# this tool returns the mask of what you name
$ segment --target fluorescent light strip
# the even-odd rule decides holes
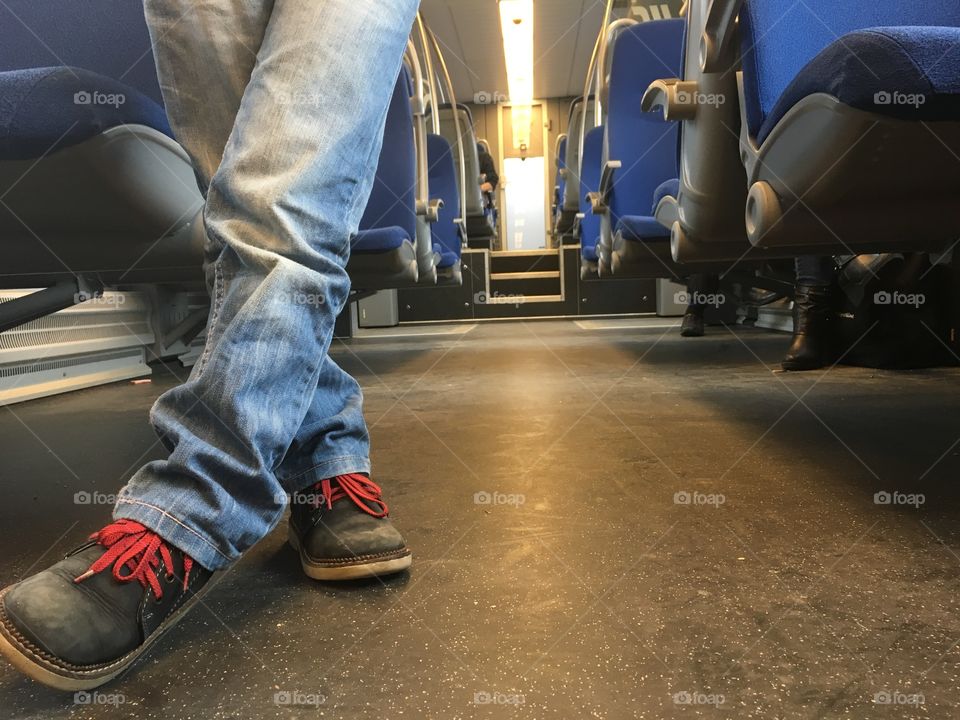
[[[533,100],[534,46],[534,33],[533,0],[499,0],[503,41],[511,105],[531,105]]]

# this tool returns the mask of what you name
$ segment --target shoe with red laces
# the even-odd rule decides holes
[[[93,689],[113,679],[138,659],[164,632],[175,624],[211,586],[212,573],[139,523],[121,519],[105,527],[55,565],[0,592],[0,651],[15,667],[32,678],[57,689],[73,691]]]
[[[388,506],[382,501],[382,489],[365,475],[356,473],[326,479],[306,490],[295,494],[292,499],[289,532],[290,545],[299,552],[304,572],[311,578],[321,580],[344,580],[385,575],[402,571],[411,566],[412,555],[403,538],[388,518]]]

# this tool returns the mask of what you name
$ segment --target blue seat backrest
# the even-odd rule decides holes
[[[641,111],[641,101],[649,85],[658,79],[678,77],[681,73],[683,36],[686,21],[679,19],[640,23],[622,31],[616,39],[613,51],[609,90],[609,107],[606,121],[608,158],[623,163],[614,176],[614,190],[610,198],[610,206],[614,228],[622,216],[648,216],[655,190],[664,182],[678,176],[677,151],[678,136],[677,123],[665,123],[660,115]]]
[[[460,218],[460,195],[457,181],[456,168],[450,143],[440,135],[429,134],[427,138],[429,194],[431,199],[440,199],[444,203],[439,214],[439,219],[432,227],[432,237],[435,242],[439,242],[445,250],[460,254],[462,245],[455,219]]]
[[[755,135],[783,93],[804,67],[825,48],[847,33],[868,28],[886,26],[960,26],[960,0],[802,0],[745,0],[740,19],[745,95],[750,131]]]
[[[401,227],[412,241],[416,236],[416,208],[415,201],[416,179],[416,153],[412,112],[408,93],[409,83],[406,68],[402,68],[388,110],[383,141],[374,183],[369,201],[359,226],[361,230],[390,227]]]
[[[0,5],[0,72],[5,71],[65,65],[84,69],[120,81],[162,104],[150,38],[145,19],[142,0],[1,0]]]
[[[563,170],[566,168],[566,154],[568,138],[563,138],[558,146],[557,167],[558,184],[562,192],[565,181]]]
[[[585,247],[591,247],[596,245],[600,234],[600,217],[592,213],[590,204],[586,199],[586,195],[591,192],[596,192],[599,188],[604,139],[604,126],[599,126],[588,131],[585,136],[580,178],[580,210],[584,215],[581,225],[581,244]]]

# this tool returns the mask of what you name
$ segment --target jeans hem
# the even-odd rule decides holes
[[[278,477],[278,479],[288,492],[295,492],[311,486],[320,480],[340,475],[355,473],[371,473],[371,464],[369,458],[364,456],[355,455],[353,456],[343,456],[320,461],[301,470],[290,476]]]
[[[139,523],[156,533],[166,541],[188,555],[205,568],[212,571],[224,569],[236,560],[223,552],[212,542],[199,532],[165,510],[143,501],[119,498],[114,510],[114,519],[128,519]]]

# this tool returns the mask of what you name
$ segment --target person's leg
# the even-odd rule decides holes
[[[193,160],[204,195],[219,167],[266,32],[266,21],[276,0],[225,0],[198,2],[187,0],[147,0],[147,9],[167,111],[177,135]],[[301,489],[314,486],[330,476],[341,463],[346,438],[351,440],[357,460],[355,471],[369,473],[369,445],[362,407],[362,394],[358,384],[326,355],[309,409],[275,475],[282,486],[296,500]],[[348,566],[356,574],[370,574],[371,566],[363,557],[391,555],[387,569],[403,569],[411,561],[403,539],[386,520],[363,514],[358,522],[334,523],[329,514],[320,522],[313,522],[314,508],[295,516],[308,515],[300,525],[313,527],[330,537],[319,539],[328,563],[342,576]],[[292,88],[277,98],[278,103],[306,103],[307,110],[320,95]],[[324,297],[304,295],[288,298],[310,304],[325,302]],[[203,53],[210,42],[221,49],[211,61]],[[208,289],[214,294],[214,272],[208,272]],[[317,539],[309,539],[304,545],[316,547]],[[347,512],[336,513],[342,519],[350,519]],[[223,3],[228,2],[229,12],[224,12]],[[214,243],[213,257],[219,249]]]
[[[205,219],[210,240],[212,304],[207,346],[187,382],[159,399],[151,416],[171,456],[143,467],[122,491],[113,522],[61,563],[0,592],[0,652],[34,678],[63,689],[95,688],[124,670],[209,587],[211,572],[225,567],[272,528],[285,506],[285,489],[274,475],[320,391],[341,392],[342,385],[326,386],[322,380],[334,319],[346,300],[349,282],[344,269],[349,247],[371,187],[386,111],[416,6],[414,0],[382,3],[330,0],[320,3],[277,0],[274,5],[220,165],[209,182]],[[366,433],[341,435],[331,474],[350,473],[367,469]],[[323,304],[300,303],[300,296],[325,298]],[[206,161],[197,144],[192,148],[201,165]],[[204,62],[203,53],[189,58],[190,63]]]
[[[205,219],[210,240],[222,248],[213,265],[213,303],[207,345],[188,382],[164,394],[153,409],[152,420],[171,452],[169,458],[144,466],[121,492],[115,516],[142,522],[213,570],[228,565],[274,526],[285,507],[284,488],[274,475],[317,396],[325,391],[327,409],[342,407],[341,384],[324,383],[320,372],[333,366],[326,361],[335,318],[348,298],[349,282],[345,269],[351,234],[355,232],[371,187],[387,107],[417,3],[408,0],[385,4],[339,0],[311,3],[277,0],[220,167],[210,183]],[[327,476],[369,471],[366,430],[361,423],[341,435],[326,468]]]
[[[831,290],[835,273],[833,257],[827,256],[801,256],[796,259],[796,290],[794,302],[794,332],[792,342],[782,363],[783,370],[794,371],[819,369],[830,361],[831,349]]]
[[[206,196],[211,180],[218,169],[260,50],[275,0],[145,0],[144,4],[166,111],[177,139],[190,156],[202,192]]]
[[[259,52],[275,0],[147,0],[145,5],[167,112],[178,138],[191,157],[202,192],[206,195],[212,178],[218,170]],[[314,485],[328,477],[324,469],[339,456],[343,437],[362,438],[356,454],[366,458],[370,451],[362,408],[362,394],[358,383],[326,356],[311,406],[276,474],[289,493]],[[353,540],[361,555],[371,545]],[[321,300],[304,296],[304,302]],[[356,468],[369,472],[369,466]]]
[[[704,274],[694,274],[688,279],[687,290],[688,305],[681,326],[681,337],[701,337],[705,334],[704,315],[705,311],[704,296],[710,283],[709,276]]]

